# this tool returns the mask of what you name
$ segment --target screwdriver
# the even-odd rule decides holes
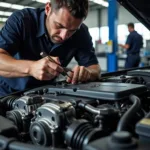
[[[43,57],[42,58],[46,57],[50,60],[49,61],[54,63],[58,65],[63,68],[64,71],[61,73],[63,76],[69,76],[67,77],[72,78],[66,73],[68,72],[72,72],[72,73],[74,72],[70,69],[65,67],[63,67],[58,63],[50,56],[45,53],[46,52],[42,52],[39,54]]]

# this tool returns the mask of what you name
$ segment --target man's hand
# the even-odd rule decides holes
[[[121,44],[118,44],[118,46],[123,47],[125,45]]]
[[[75,66],[73,70],[74,73],[70,73],[70,77],[71,77],[70,79],[68,76],[67,81],[69,83],[75,84],[79,82],[83,82],[92,81],[98,79],[99,73],[100,75],[100,70],[98,65],[92,65],[94,66],[94,69],[92,67],[90,69],[90,67],[88,68],[87,66],[87,68],[83,66]],[[95,68],[97,68],[96,72],[95,70],[94,70]]]
[[[124,44],[118,44],[118,46],[122,47],[120,48],[128,49],[130,46],[128,44],[122,45]]]
[[[43,58],[43,59],[33,62],[29,70],[29,74],[35,78],[39,80],[50,80],[57,76],[62,72],[63,72],[63,68],[58,65],[54,63],[49,61],[47,57]],[[59,58],[57,57],[52,57],[56,62],[60,64]]]
[[[71,78],[68,77],[67,80],[68,83],[77,84],[75,83],[81,82],[85,82],[90,80],[91,74],[89,70],[83,66],[75,66],[73,70],[74,73],[70,73],[70,76]]]

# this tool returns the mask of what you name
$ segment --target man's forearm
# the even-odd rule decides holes
[[[9,77],[22,77],[29,76],[29,70],[30,66],[32,63],[32,61],[22,60],[17,60],[10,56],[6,54],[0,53],[0,76]]]
[[[119,46],[125,49],[128,49],[129,47],[129,45],[128,44],[122,45],[124,44],[119,44]]]

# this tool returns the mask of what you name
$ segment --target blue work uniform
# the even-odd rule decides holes
[[[127,50],[127,56],[125,64],[125,68],[129,68],[138,67],[140,62],[140,49],[142,48],[143,44],[143,40],[142,36],[135,31],[134,31],[130,32],[130,33],[127,38],[126,44],[130,45],[129,46],[129,48]]]
[[[8,19],[5,25],[0,32],[0,47],[8,52],[13,57],[18,60],[32,60],[36,61],[41,59],[40,53],[43,51],[50,55],[59,57],[62,66],[66,67],[74,56],[79,65],[87,67],[94,64],[98,64],[97,58],[96,58],[91,37],[86,26],[87,25],[82,24],[80,28],[77,32],[73,34],[73,36],[61,44],[54,44],[50,41],[45,25],[45,21],[46,17],[44,9],[35,9],[25,8],[27,9],[20,10],[13,13]],[[26,89],[26,88],[30,88],[52,83],[52,81],[40,81],[31,76],[25,77],[12,78],[8,78],[0,76],[0,96],[4,96],[13,92]]]

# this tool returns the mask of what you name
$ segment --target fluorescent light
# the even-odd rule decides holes
[[[13,13],[12,12],[0,11],[0,15],[5,16],[9,16]]]
[[[0,2],[0,7],[10,8],[12,4],[3,2]]]
[[[93,2],[99,4],[105,7],[108,7],[108,2],[107,2],[103,0],[88,0]]]
[[[12,5],[11,6],[12,9],[16,9],[20,10],[26,7],[23,7],[25,6],[19,5],[14,4]]]
[[[103,0],[88,0],[93,2],[99,4],[105,7],[108,7],[108,2],[107,2]],[[46,3],[51,1],[49,0],[31,0],[34,1],[41,3]]]
[[[31,0],[34,1],[41,3],[46,3],[51,1],[49,0]]]
[[[22,10],[20,9],[27,8],[33,8],[35,7],[26,6],[14,4],[10,3],[0,2],[0,7],[8,8]]]
[[[9,3],[4,2],[0,2],[0,7],[8,8],[22,10],[20,9],[27,8],[35,8],[33,7],[20,5]],[[88,0],[93,2],[99,4],[103,6],[108,7],[108,2],[107,2],[103,0]],[[0,15],[6,16],[10,16],[12,13],[13,12],[0,11]],[[49,0],[31,0],[34,1],[42,3],[45,3],[51,1]],[[4,20],[7,18],[2,19],[2,17],[0,21]]]
[[[0,7],[8,8],[15,9],[19,9],[20,10],[24,8],[35,8],[33,7],[20,5],[9,3],[4,2],[0,2]],[[88,0],[93,2],[99,4],[103,6],[108,7],[108,2],[107,2],[103,0]],[[45,3],[51,1],[49,0],[31,0],[34,1],[42,3]]]
[[[24,8],[34,8],[34,7],[19,5],[10,3],[0,2],[0,7],[8,8],[20,10]],[[0,11],[0,15],[3,16],[8,16],[9,17],[12,13],[13,12]],[[7,18],[0,18],[0,22],[6,22]]]
[[[0,18],[0,22],[6,22],[8,18]]]

